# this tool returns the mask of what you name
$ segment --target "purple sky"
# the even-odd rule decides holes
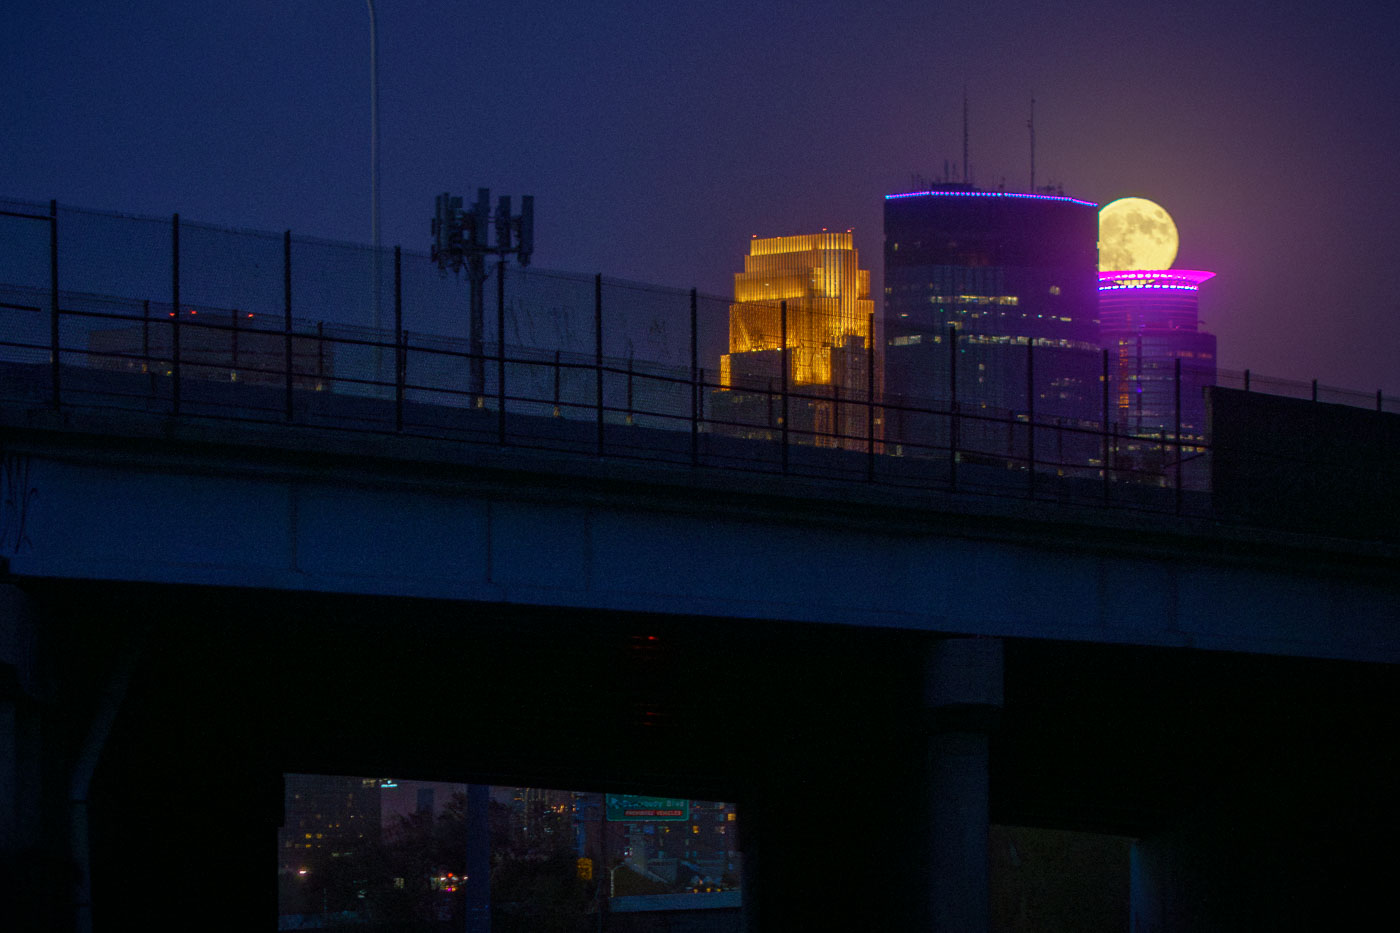
[[[984,187],[1028,185],[1027,102],[1037,97],[1037,178],[1100,204],[1129,194],[1157,200],[1175,217],[1183,242],[1176,266],[1217,272],[1203,290],[1202,317],[1219,338],[1222,366],[1369,390],[1400,392],[1400,205],[1394,175],[1400,144],[1400,73],[1392,46],[1400,33],[1400,12],[1370,1],[1262,4],[1235,0],[926,3],[861,0],[546,3],[379,0],[383,243],[426,250],[434,195],[442,190],[536,195],[538,265],[727,293],[749,237],[850,228],[879,288],[882,197],[962,159],[962,83],[971,95],[971,174]],[[247,227],[370,241],[368,15],[363,0],[111,3],[19,0],[0,7],[0,195]]]

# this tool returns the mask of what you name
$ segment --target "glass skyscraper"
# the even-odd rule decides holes
[[[1181,434],[1198,438],[1205,433],[1204,388],[1216,381],[1216,337],[1198,329],[1198,297],[1200,284],[1214,276],[1214,272],[1187,270],[1124,270],[1099,273],[1099,303],[1103,342],[1110,355],[1111,417],[1123,432],[1134,435],[1175,434],[1177,426],[1178,406],[1176,371],[1180,363],[1179,412]]]
[[[1102,415],[1097,279],[1097,211],[1094,203],[1062,195],[982,191],[966,185],[947,185],[924,191],[887,195],[885,202],[885,391],[915,406],[943,407],[956,395],[957,411],[974,416],[962,428],[970,442],[978,431],[977,413],[1013,418],[1033,408],[1037,420],[1098,421]]]

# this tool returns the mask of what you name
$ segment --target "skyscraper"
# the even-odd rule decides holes
[[[1205,430],[1204,387],[1216,383],[1216,337],[1199,329],[1198,298],[1200,284],[1214,276],[1213,272],[1188,270],[1125,270],[1099,272],[1099,301],[1103,345],[1109,350],[1112,417],[1125,434],[1175,434],[1179,407],[1181,434],[1190,437],[1202,437]],[[1176,375],[1180,364],[1179,402]]]
[[[1176,224],[1164,208],[1145,198],[1131,197],[1112,201],[1099,212],[1099,300],[1103,343],[1109,354],[1110,416],[1122,433],[1144,437],[1180,434],[1188,439],[1205,435],[1204,386],[1213,385],[1216,377],[1216,337],[1199,330],[1198,301],[1199,285],[1213,276],[1212,272],[1170,269],[1180,243]],[[1146,450],[1141,440],[1129,447]]]
[[[955,392],[959,412],[1003,417],[1033,409],[1037,419],[1098,419],[1101,371],[1096,283],[1097,216],[1094,203],[1062,195],[982,191],[967,185],[945,185],[922,191],[888,195],[885,201],[885,259],[886,391],[917,406],[929,401],[946,405]],[[964,425],[965,437],[971,442],[979,428],[975,420]]]
[[[835,447],[838,435],[864,437],[864,423],[842,400],[864,399],[869,384],[873,317],[869,271],[860,268],[851,232],[752,238],[743,271],[735,274],[735,301],[730,305],[729,353],[722,355],[720,381],[726,391],[717,394],[715,403],[731,421],[766,429],[777,427],[773,402],[784,381],[782,365],[784,342],[787,350],[786,388],[798,397],[789,401],[789,425],[795,442]]]
[[[380,806],[380,781],[372,778],[290,773],[285,775],[284,823],[279,833],[280,868],[290,871],[311,861],[323,864],[330,858],[361,850],[379,841],[381,817]]]

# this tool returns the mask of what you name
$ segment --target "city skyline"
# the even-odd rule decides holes
[[[1089,2],[1077,16],[1007,4],[975,12],[933,11],[897,4],[859,11],[818,2],[799,17],[727,2],[667,12],[620,2],[591,13],[488,4],[467,16],[459,4],[443,2],[379,11],[383,243],[425,249],[434,192],[480,186],[537,196],[539,264],[724,293],[735,250],[752,236],[849,226],[870,261],[876,294],[883,286],[879,217],[883,195],[910,189],[913,174],[962,176],[962,87],[968,86],[971,178],[982,187],[1029,187],[1028,106],[1036,98],[1036,179],[1098,204],[1133,194],[1166,206],[1182,229],[1181,266],[1219,272],[1202,298],[1202,321],[1220,338],[1221,366],[1357,388],[1395,391],[1400,324],[1386,286],[1386,244],[1400,235],[1400,215],[1364,184],[1325,182],[1340,173],[1381,184],[1400,133],[1400,120],[1385,106],[1397,78],[1384,46],[1394,12],[1298,4],[1268,12],[1222,11],[1200,4],[1146,13]],[[154,215],[176,210],[207,222],[369,242],[368,18],[361,6],[314,12],[249,1],[211,10],[116,10],[66,3],[0,13],[5,44],[6,195]],[[858,65],[810,68],[819,51]]]

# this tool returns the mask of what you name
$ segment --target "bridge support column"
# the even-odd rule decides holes
[[[948,638],[932,643],[925,664],[924,703],[928,718],[929,831],[926,928],[936,931],[987,931],[989,922],[988,843],[989,819],[989,736],[995,727],[1003,700],[1003,645],[998,638]]]

